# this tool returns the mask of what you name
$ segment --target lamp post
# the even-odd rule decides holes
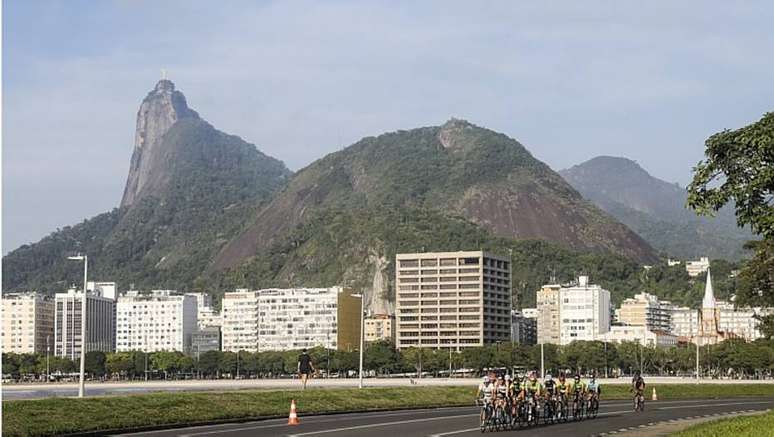
[[[47,378],[46,383],[50,382],[50,367],[49,363],[50,349],[50,335],[46,335],[46,376]]]
[[[78,397],[80,398],[84,397],[85,389],[85,362],[86,350],[87,328],[87,276],[88,260],[87,255],[80,255],[67,257],[70,260],[83,261],[84,268],[83,289],[81,312],[81,343],[79,389]]]

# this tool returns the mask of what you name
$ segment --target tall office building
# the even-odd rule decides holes
[[[600,339],[602,334],[607,333],[610,329],[610,292],[597,285],[588,284],[588,276],[580,276],[577,285],[569,287],[563,287],[560,291],[560,312],[561,316],[560,335],[560,344],[565,345],[577,340],[591,341]]]
[[[2,353],[38,353],[45,354],[47,349],[51,350],[54,346],[54,301],[43,294],[32,292],[28,293],[14,293],[4,294],[2,298]]]
[[[118,299],[117,298],[117,288],[115,282],[101,282],[89,281],[87,286],[87,290],[98,296],[114,300]]]
[[[121,351],[141,350],[146,352],[167,351],[175,351],[186,352],[190,350],[192,335],[197,327],[197,301],[195,296],[178,294],[168,290],[155,290],[146,294],[135,291],[129,291],[118,298],[116,305],[117,309],[116,350]]]
[[[538,313],[537,322],[537,344],[560,344],[560,307],[559,302],[561,285],[556,284],[546,284],[537,292],[536,301]]]
[[[71,289],[64,293],[56,293],[55,298],[54,351],[55,355],[72,359],[79,359],[82,344],[81,331],[81,321],[83,292]],[[93,351],[111,352],[115,350],[115,300],[91,293],[87,293],[87,329],[86,352]]]
[[[197,323],[200,330],[207,327],[220,327],[222,324],[222,319],[220,313],[216,311],[213,305],[212,297],[210,294],[201,292],[197,292],[193,293],[186,293],[186,295],[195,297],[197,301]]]
[[[538,317],[526,317],[522,311],[516,310],[512,310],[511,315],[512,324],[511,325],[511,341],[518,344],[532,345],[537,343],[537,327]]]
[[[417,347],[458,349],[509,341],[511,333],[511,268],[509,259],[479,251],[464,252],[410,253],[396,255],[396,344],[398,348]]]
[[[618,322],[624,325],[633,326],[645,326],[652,331],[671,331],[671,303],[666,301],[660,301],[657,296],[646,293],[640,293],[631,298],[625,299],[622,303],[618,315]]]
[[[221,314],[222,320],[221,333],[223,350],[236,352],[241,350],[256,352],[258,348],[259,304],[259,292],[245,289],[239,289],[234,292],[225,293],[222,300],[222,310]]]
[[[259,323],[258,344],[258,351],[295,350],[320,346],[331,349],[354,350],[358,348],[360,332],[360,297],[354,297],[341,287],[320,288],[265,289],[258,292]]]

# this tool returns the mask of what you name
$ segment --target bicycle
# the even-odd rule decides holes
[[[488,429],[490,432],[494,430],[494,410],[493,405],[491,401],[485,401],[481,402],[477,401],[477,404],[480,404],[481,411],[480,416],[480,431],[483,433]]]
[[[493,418],[494,424],[494,428],[499,431],[504,430],[510,425],[510,421],[508,419],[508,415],[504,406],[498,401],[494,408]]]
[[[556,410],[553,397],[549,395],[547,395],[543,405],[543,422],[546,424],[554,422],[556,413]]]
[[[576,392],[575,397],[573,403],[573,420],[578,421],[583,419],[584,415],[584,405],[585,403],[582,397],[580,392]]]
[[[634,398],[634,411],[636,412],[638,411],[643,412],[645,407],[645,400],[644,395],[642,391],[637,391]]]
[[[586,418],[596,418],[598,413],[599,405],[599,401],[596,393],[592,393],[589,399],[587,408],[586,413]]]
[[[567,422],[568,418],[568,406],[566,396],[564,393],[560,393],[557,402],[556,422],[562,421],[563,422]]]

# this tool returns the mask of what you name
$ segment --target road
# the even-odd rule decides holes
[[[123,435],[135,437],[206,437],[223,435],[228,437],[267,436],[299,436],[351,437],[366,435],[388,435],[404,437],[423,436],[441,437],[446,436],[482,436],[477,426],[478,410],[473,407],[451,408],[314,416],[303,416],[303,405],[299,405],[300,425],[288,426],[286,418],[243,423],[161,430]],[[496,432],[495,435],[548,436],[554,437],[592,435],[622,431],[632,427],[638,428],[656,424],[660,422],[699,416],[731,415],[754,410],[758,411],[774,408],[774,397],[762,398],[747,398],[646,402],[646,412],[636,414],[631,411],[631,403],[627,401],[612,401],[602,402],[599,415],[596,419],[526,428],[513,431]]]
[[[296,379],[280,379],[211,380],[152,381],[118,382],[87,382],[86,389],[87,396],[137,394],[153,392],[200,391],[215,390],[219,391],[249,389],[298,389],[301,383]],[[43,384],[2,384],[2,396],[4,400],[76,396],[78,391],[76,383],[55,383]],[[424,386],[436,386],[467,385],[474,387],[480,382],[478,378],[424,378],[418,381],[405,378],[366,378],[365,384],[370,387],[387,387],[419,385]],[[330,379],[313,379],[310,383],[310,387],[339,388],[356,388],[359,381],[355,378],[334,378]],[[695,383],[695,379],[674,377],[647,377],[648,384],[662,384]],[[772,380],[702,380],[703,383],[719,384],[754,383],[772,384]],[[629,384],[631,379],[625,378],[600,380],[601,385]]]

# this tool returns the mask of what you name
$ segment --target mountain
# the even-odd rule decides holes
[[[523,240],[540,240],[555,243],[539,247],[544,260],[529,266],[546,280],[550,272],[544,261],[565,248],[580,252],[615,254],[648,263],[656,259],[653,249],[636,234],[588,202],[548,166],[536,159],[518,142],[506,136],[454,118],[442,126],[426,127],[365,138],[341,151],[330,154],[299,171],[282,191],[260,210],[249,226],[227,244],[214,260],[211,271],[230,271],[227,285],[234,286],[256,283],[277,285],[290,284],[351,283],[367,290],[372,308],[384,308],[391,301],[392,260],[396,251],[457,250],[486,247],[527,252],[532,249]]]
[[[45,291],[59,291],[78,278],[78,267],[64,258],[72,252],[81,251],[90,256],[90,270],[96,279],[117,281],[124,290],[132,284],[138,287],[175,288],[193,284],[222,246],[237,234],[246,220],[286,183],[291,174],[283,163],[262,153],[238,137],[219,132],[188,107],[185,98],[169,80],[161,80],[143,101],[138,112],[135,145],[124,195],[119,208],[54,232],[37,243],[20,247],[3,258],[3,290],[34,288]]]
[[[601,156],[559,172],[563,178],[585,197],[635,231],[657,249],[669,255],[684,258],[705,257],[738,260],[744,256],[742,245],[753,237],[747,230],[738,227],[732,208],[726,207],[713,218],[700,217],[686,207],[687,192],[684,188],[653,177],[637,163],[625,158]]]

